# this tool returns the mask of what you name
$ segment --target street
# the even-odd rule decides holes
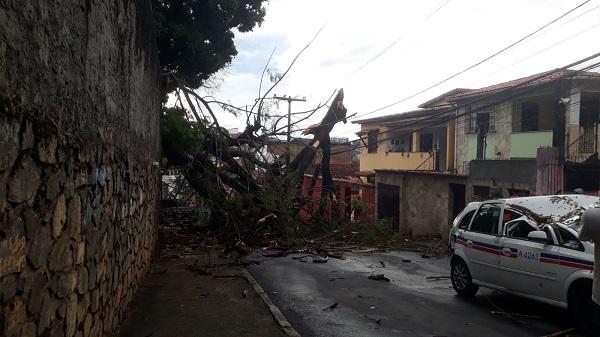
[[[303,336],[342,336],[346,337],[383,336],[474,336],[542,336],[570,328],[566,310],[486,289],[481,289],[474,299],[464,299],[456,296],[449,279],[449,257],[425,259],[412,252],[388,252],[390,253],[350,254],[345,260],[329,259],[327,263],[313,263],[311,259],[298,260],[298,254],[282,258],[261,258],[259,265],[251,266],[249,270],[297,331]],[[389,278],[390,282],[372,280],[367,277],[373,273],[382,274]],[[512,313],[511,317],[497,312]]]

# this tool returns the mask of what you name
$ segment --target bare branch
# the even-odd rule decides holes
[[[265,98],[283,79],[291,69],[295,63],[301,55],[314,41],[318,36],[323,29],[323,27],[318,30],[318,31],[314,36],[300,51],[294,58],[286,70],[281,76],[265,93],[253,106],[249,111],[253,111],[258,102],[257,119],[260,119],[260,114],[262,110],[262,106]]]

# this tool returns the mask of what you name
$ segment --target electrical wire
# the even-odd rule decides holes
[[[518,85],[506,90],[514,90],[554,74],[563,71],[567,71],[571,68],[594,59],[600,56],[600,53],[597,53],[590,56],[584,58],[562,67],[554,69],[554,70],[542,73],[530,78],[526,81],[523,82]],[[497,94],[497,92],[492,92],[491,94],[478,96],[479,98],[468,103],[462,105],[450,107],[442,111],[421,119],[417,123],[425,121],[456,110],[462,107],[476,103],[484,101],[488,98]],[[335,124],[339,121],[335,121],[328,124]],[[565,77],[573,76],[574,75],[567,74]],[[582,70],[570,70],[577,72]],[[310,128],[299,129],[302,130],[306,130]],[[323,124],[323,126],[327,125],[327,124]]]
[[[413,131],[418,131],[424,128],[444,123],[453,119],[457,119],[461,117],[484,109],[515,97],[521,96],[525,93],[547,86],[551,85],[563,79],[575,76],[581,72],[597,68],[600,64],[600,63],[596,63],[578,70],[575,70],[562,76],[556,78],[544,83],[529,87],[526,91],[517,93],[506,98],[501,101],[495,102],[464,113],[453,116],[446,120],[427,125],[416,129]],[[479,99],[466,103],[460,105],[454,106],[415,122],[404,125],[400,128],[405,128],[409,126],[418,124],[436,117],[441,116],[450,112],[455,112],[462,108],[484,101],[493,96],[497,96],[498,92],[493,92],[493,93],[481,96]],[[577,65],[598,57],[600,53],[598,53],[578,61],[565,67],[559,68],[551,72],[548,72],[520,84],[507,90],[513,91],[533,82],[557,72],[566,70],[574,65]],[[399,129],[398,127],[387,129],[387,132]],[[388,140],[388,138],[378,141],[378,143]],[[380,132],[377,133],[379,136]],[[359,147],[364,147],[364,145]]]
[[[356,70],[349,74],[346,78],[348,78],[357,73],[382,56],[390,50],[399,42],[409,34],[405,34],[407,33],[401,35],[368,60]],[[422,24],[426,23],[429,19],[447,5],[451,0],[447,0],[435,9],[429,14],[427,16],[422,23]]]
[[[426,92],[461,75],[470,70],[490,60],[512,48],[532,36],[568,15],[591,1],[592,0],[586,0],[578,5],[538,28],[505,47],[470,66],[428,87],[406,97],[376,109],[363,114],[357,115],[357,117],[363,117],[389,108],[413,98]]]

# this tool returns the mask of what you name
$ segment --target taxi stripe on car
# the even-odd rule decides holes
[[[554,254],[542,253],[540,258],[540,262],[548,263],[553,264],[557,264],[563,266],[587,270],[594,270],[594,265],[593,261],[589,261],[570,257],[555,255]]]
[[[472,241],[474,245],[471,247],[467,246],[464,237],[456,237],[456,243],[463,245],[468,248],[500,256],[504,256],[513,258],[517,258],[518,250],[514,248],[506,247],[511,249],[510,255],[505,255],[503,251],[503,247],[491,244],[476,241]]]
[[[540,258],[540,262],[544,263],[555,264],[562,266],[588,270],[592,271],[594,268],[594,262],[581,259],[545,253],[541,253]],[[464,238],[465,237],[456,237],[456,244],[460,244],[468,248],[496,255],[514,258],[518,258],[518,251],[516,248],[506,247],[511,249],[511,255],[504,255],[502,250],[504,247],[499,246],[476,241],[472,241],[474,246],[468,247]]]

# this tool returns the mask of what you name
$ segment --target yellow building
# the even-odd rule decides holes
[[[364,175],[368,175],[378,169],[439,171],[454,171],[454,163],[455,125],[453,119],[446,122],[455,112],[452,103],[446,101],[445,98],[468,89],[455,89],[420,105],[420,109],[389,115],[359,120],[352,123],[361,124],[361,129],[358,133],[362,143],[360,155],[360,172]]]

